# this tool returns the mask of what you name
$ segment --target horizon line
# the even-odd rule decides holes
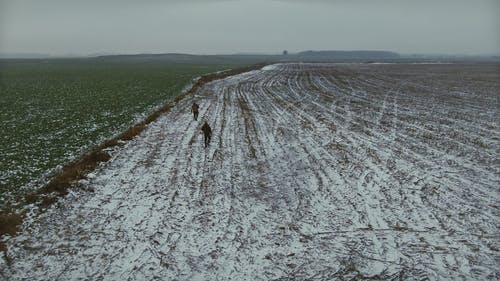
[[[354,50],[339,50],[335,49],[327,50],[316,50],[313,49],[296,52],[289,52],[285,55],[282,52],[286,50],[277,53],[265,52],[240,52],[208,54],[198,53],[168,52],[133,52],[129,53],[125,52],[97,52],[85,54],[76,54],[72,53],[62,54],[54,54],[31,52],[24,52],[14,53],[10,52],[0,53],[0,59],[46,59],[69,58],[94,58],[114,56],[149,56],[172,55],[202,56],[286,56],[293,56],[308,52],[312,53],[329,52],[363,52],[386,53],[391,53],[396,54],[403,58],[412,57],[419,57],[423,58],[428,57],[496,57],[500,56],[500,53],[483,53],[469,54],[465,53],[415,52],[400,52],[388,50],[352,49]]]

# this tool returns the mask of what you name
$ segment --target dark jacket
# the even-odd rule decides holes
[[[205,136],[211,136],[212,132],[211,128],[208,124],[208,123],[205,122],[201,129],[203,132]]]
[[[199,106],[198,104],[194,103],[193,102],[192,109],[193,114],[194,113],[198,112]]]

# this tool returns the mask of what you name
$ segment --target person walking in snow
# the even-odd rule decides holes
[[[194,116],[194,120],[198,120],[197,119],[199,112],[199,105],[194,102],[193,103],[191,110]]]
[[[205,147],[207,147],[211,139],[212,132],[211,128],[206,121],[205,122],[201,129],[203,131],[204,135]]]

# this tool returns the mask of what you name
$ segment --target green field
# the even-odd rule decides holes
[[[26,192],[43,184],[58,165],[62,165],[76,158],[95,145],[123,131],[152,112],[159,106],[180,93],[194,78],[204,74],[237,66],[218,63],[194,62],[181,63],[154,61],[130,61],[95,59],[60,59],[58,60],[0,60],[0,124],[3,131],[0,137],[0,208]]]

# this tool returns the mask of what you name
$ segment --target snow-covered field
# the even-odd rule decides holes
[[[153,123],[136,139],[112,151],[113,158],[93,173],[66,197],[42,215],[25,224],[23,232],[9,241],[8,259],[0,260],[0,278],[7,280],[325,280],[370,278],[388,280],[500,280],[500,167],[499,88],[498,65],[479,64],[457,65],[282,64],[272,66],[210,83]],[[200,129],[205,119],[213,128],[212,144],[205,150]],[[189,111],[194,99],[201,105],[199,121],[194,121]]]

